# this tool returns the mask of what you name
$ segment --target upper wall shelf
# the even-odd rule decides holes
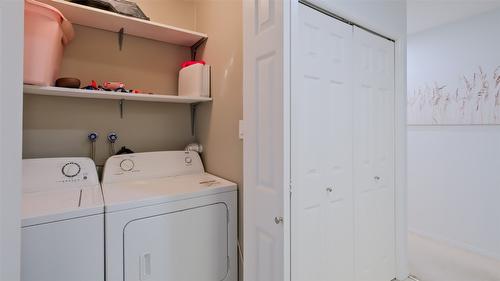
[[[63,13],[66,18],[72,23],[95,28],[115,32],[119,32],[122,27],[124,29],[124,33],[135,36],[188,47],[195,45],[199,41],[208,37],[206,34],[196,32],[176,27],[153,22],[126,16],[107,11],[73,3],[63,0],[40,0],[56,8]]]
[[[193,104],[204,102],[208,102],[212,100],[211,98],[170,95],[150,94],[136,94],[115,92],[101,91],[88,90],[65,88],[46,86],[42,86],[24,85],[24,93],[27,94],[39,95],[56,96],[66,97],[83,98],[102,99],[125,100],[137,101],[156,102],[176,103]]]

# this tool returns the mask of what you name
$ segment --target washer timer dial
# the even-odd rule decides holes
[[[62,168],[62,172],[64,176],[69,177],[71,178],[76,176],[80,173],[81,169],[80,165],[78,163],[72,162],[68,162],[70,163],[66,163]]]
[[[134,162],[130,159],[125,159],[120,162],[120,168],[124,171],[131,171],[134,167],[135,166]]]

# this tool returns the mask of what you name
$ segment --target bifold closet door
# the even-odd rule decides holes
[[[392,280],[395,276],[395,169],[394,165],[395,113],[395,97],[394,84],[395,80],[394,65],[394,42],[385,39],[358,28],[354,28],[354,94],[354,130],[353,143],[354,173],[353,181],[354,185],[355,239],[355,273],[357,281],[385,281]]]
[[[394,43],[323,14],[304,5],[300,5],[297,35],[297,51],[292,63],[293,73],[291,101],[291,257],[292,281],[389,281],[395,277],[394,123]]]
[[[346,281],[353,280],[354,242],[352,172],[353,100],[351,70],[353,63],[351,54],[352,46],[352,26],[335,20],[312,9],[301,5],[299,12],[298,40],[299,44],[295,63],[296,75],[292,81],[291,114],[291,152],[292,176],[291,217],[291,259],[292,281],[324,281],[331,280]]]

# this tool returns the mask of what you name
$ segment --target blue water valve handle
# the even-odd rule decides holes
[[[107,136],[109,142],[111,143],[115,143],[117,141],[118,137],[116,133],[114,132],[112,132],[108,134],[108,138]]]
[[[96,142],[96,141],[98,138],[98,134],[95,132],[91,132],[88,134],[88,138],[90,142]]]

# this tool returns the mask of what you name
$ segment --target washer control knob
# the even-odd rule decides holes
[[[120,168],[124,171],[131,171],[134,167],[135,166],[134,162],[130,159],[125,159],[120,162]]]
[[[81,169],[80,165],[74,162],[67,162],[62,168],[62,174],[67,177],[74,177],[78,175],[80,173]]]
[[[186,157],[185,158],[185,163],[187,164],[191,164],[192,162],[192,158],[188,156]]]

